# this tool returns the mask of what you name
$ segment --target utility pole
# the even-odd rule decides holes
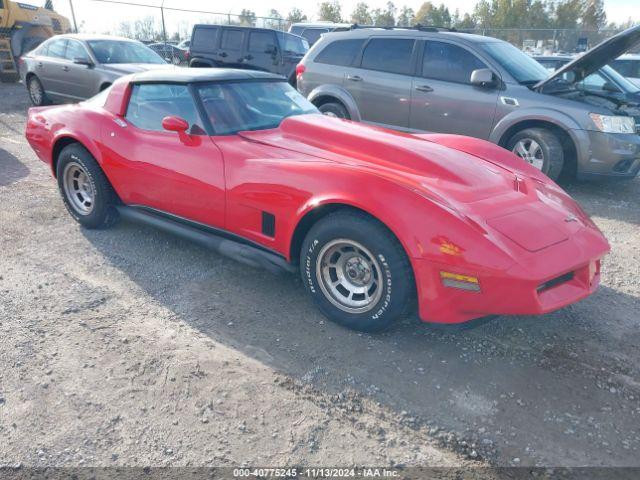
[[[70,7],[71,11],[74,28],[75,33],[78,33],[78,31],[75,13],[73,4],[73,0],[69,0]]]
[[[165,25],[164,10],[163,5],[164,7],[164,0],[162,0],[161,7],[160,5],[161,13],[162,28],[163,34],[163,38],[165,46],[165,50],[166,49],[167,41],[166,29]]]

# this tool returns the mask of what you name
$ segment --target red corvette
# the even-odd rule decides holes
[[[417,298],[420,319],[430,322],[458,323],[493,314],[545,314],[593,294],[599,282],[601,258],[610,250],[606,239],[579,206],[555,183],[511,153],[485,141],[460,136],[435,134],[411,135],[319,115],[317,109],[280,78],[265,73],[230,70],[186,69],[140,73],[117,81],[110,89],[79,105],[30,108],[25,135],[38,156],[51,167],[68,211],[85,228],[108,228],[120,217],[136,219],[189,237],[246,263],[293,271],[299,268],[305,287],[323,313],[336,322],[360,330],[380,330],[398,319]]]

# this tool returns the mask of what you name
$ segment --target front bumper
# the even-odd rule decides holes
[[[418,287],[419,313],[421,319],[426,322],[455,324],[490,315],[532,315],[549,313],[585,298],[593,293],[599,285],[601,258],[609,251],[605,240],[593,241],[595,236],[584,227],[582,234],[536,253],[524,257],[504,271],[490,271],[477,267],[440,264],[421,259],[413,259]],[[475,276],[479,279],[480,293],[443,286],[440,276],[441,271]]]
[[[640,134],[615,134],[586,130],[573,130],[577,140],[578,161],[577,176],[584,179],[595,178],[634,178],[640,171]]]

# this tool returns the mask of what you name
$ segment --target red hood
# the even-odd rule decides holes
[[[441,145],[413,135],[379,128],[320,115],[306,115],[286,118],[276,130],[241,132],[242,136],[247,139],[313,156],[370,169],[384,170],[387,175],[402,177],[403,181],[442,194],[456,201],[466,203],[476,201],[513,190],[515,175],[507,169],[483,160],[473,155]]]
[[[473,220],[504,235],[529,251],[536,251],[565,240],[583,227],[597,228],[575,202],[552,181],[505,150],[481,140],[455,136],[431,135],[417,136],[318,115],[306,115],[285,119],[277,129],[239,133],[248,140],[373,171],[418,191],[441,204],[452,208],[467,221]]]

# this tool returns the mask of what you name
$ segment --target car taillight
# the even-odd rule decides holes
[[[305,71],[306,69],[305,65],[301,64],[298,64],[296,67],[296,77],[300,77]]]

